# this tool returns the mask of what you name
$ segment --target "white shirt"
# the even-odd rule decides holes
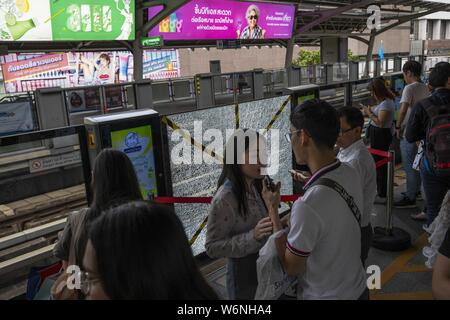
[[[303,293],[303,299],[307,300],[320,299],[358,299],[366,288],[366,276],[360,259],[361,245],[360,226],[347,204],[336,191],[326,186],[317,185],[309,188],[303,197],[294,203],[291,216],[291,228],[288,235],[287,247],[293,254],[307,258],[306,265],[306,271],[301,277],[299,282]],[[331,179],[342,185],[353,198],[357,207],[362,208],[362,193],[358,183],[353,183],[360,180],[356,171],[348,165],[338,161],[333,164],[322,169],[315,173],[310,181],[316,180],[319,176]]]
[[[361,139],[346,148],[341,150],[337,156],[340,161],[346,163],[355,169],[358,173],[360,178],[362,191],[363,191],[363,209],[361,212],[361,227],[365,227],[369,225],[371,215],[373,211],[374,201],[377,193],[376,170],[375,161]]]
[[[401,126],[402,132],[402,137],[404,137],[404,132],[410,116],[412,108],[416,103],[430,96],[429,88],[423,83],[419,82],[415,82],[405,86],[403,90],[401,99],[400,104],[404,103],[408,103],[409,105],[407,112]]]

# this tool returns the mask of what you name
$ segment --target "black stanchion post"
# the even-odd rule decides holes
[[[409,233],[402,229],[393,227],[393,215],[392,208],[393,208],[394,186],[395,153],[393,150],[389,150],[390,158],[388,164],[388,168],[386,212],[386,228],[378,227],[375,228],[372,246],[378,249],[386,251],[401,251],[411,247],[411,237]]]

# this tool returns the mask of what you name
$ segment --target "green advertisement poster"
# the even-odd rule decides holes
[[[155,167],[153,144],[151,125],[144,126],[117,131],[111,131],[111,138],[112,148],[122,151],[128,155],[134,166],[137,177],[139,181],[141,193],[145,199],[149,199],[149,197],[157,195],[157,189]]]
[[[5,0],[0,2],[0,41],[55,41],[114,40],[135,40],[135,0],[38,0]]]

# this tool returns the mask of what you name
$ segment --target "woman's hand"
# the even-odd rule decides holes
[[[363,111],[366,116],[370,116],[371,115],[371,111],[370,107],[366,106],[363,106]]]
[[[273,208],[278,208],[280,203],[281,198],[280,193],[281,184],[279,181],[275,186],[274,191],[271,191],[267,186],[265,182],[263,180],[263,185],[262,196],[265,203],[268,209]]]
[[[254,229],[253,233],[254,239],[258,241],[272,234],[273,228],[272,221],[270,217],[265,217],[259,221]]]
[[[238,40],[240,38],[240,34],[242,32],[239,30],[236,31],[237,37]]]

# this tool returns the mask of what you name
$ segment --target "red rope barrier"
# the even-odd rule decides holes
[[[376,163],[376,167],[377,169],[384,165],[385,165],[390,162],[390,160],[386,158],[381,160],[377,162]]]
[[[378,150],[370,148],[368,148],[368,151],[372,154],[387,158],[388,160],[392,160],[392,157],[390,153],[385,151]]]
[[[162,204],[188,203],[208,204],[212,202],[212,197],[157,197],[153,200],[157,203]],[[297,200],[300,196],[298,195],[283,195],[285,196],[281,196],[281,202],[292,202]]]

